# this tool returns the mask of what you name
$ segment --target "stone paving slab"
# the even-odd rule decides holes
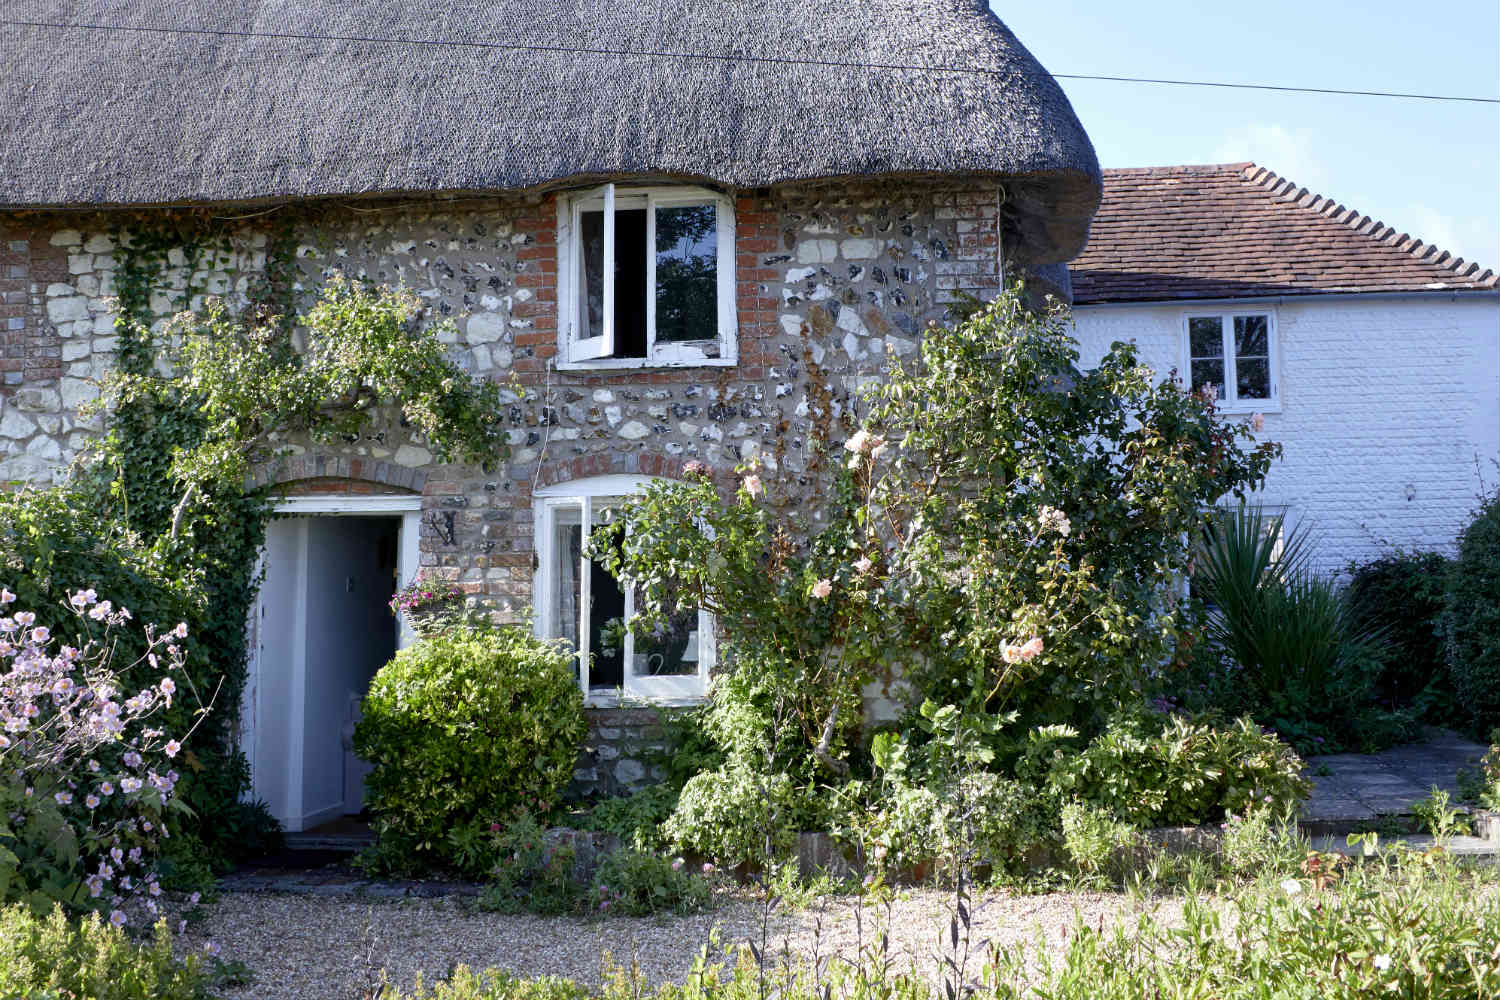
[[[1429,796],[1434,785],[1451,793],[1456,805],[1457,775],[1460,768],[1476,769],[1487,748],[1445,729],[1428,728],[1424,742],[1393,748],[1373,755],[1341,754],[1309,758],[1305,775],[1313,785],[1312,795],[1303,807],[1300,819],[1307,825],[1340,825],[1371,821],[1381,817],[1410,815],[1412,804]]]
[[[289,867],[259,867],[245,868],[221,878],[218,885],[221,892],[270,892],[319,897],[362,897],[380,899],[434,898],[450,896],[477,897],[482,890],[481,886],[471,883],[443,880],[378,880],[369,878],[344,865],[333,865],[320,868],[304,869]]]

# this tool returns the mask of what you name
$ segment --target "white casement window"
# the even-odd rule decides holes
[[[575,654],[580,687],[591,704],[606,705],[634,699],[670,704],[691,702],[705,697],[716,651],[713,616],[687,607],[671,615],[665,628],[654,634],[634,634],[625,626],[636,613],[636,591],[586,555],[592,527],[608,520],[610,509],[624,497],[641,492],[650,479],[632,476],[603,476],[547,487],[534,493],[535,544],[538,561],[534,588],[535,630],[538,637],[565,640]]]
[[[1271,411],[1279,409],[1279,348],[1274,313],[1232,311],[1220,313],[1194,313],[1184,317],[1184,367],[1193,390],[1210,384],[1216,389],[1221,407],[1228,412]]]
[[[611,184],[558,198],[559,367],[564,369],[663,366],[732,365],[737,360],[734,213],[731,199],[706,189],[691,187],[626,188]]]

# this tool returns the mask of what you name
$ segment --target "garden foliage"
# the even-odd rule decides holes
[[[1442,618],[1445,643],[1444,653],[1458,708],[1474,732],[1483,732],[1500,721],[1500,491],[1486,498],[1459,539],[1459,553],[1453,565]]]
[[[126,899],[139,896],[146,911],[156,913],[161,890],[154,865],[169,811],[186,808],[173,796],[180,776],[175,768],[187,735],[206,710],[184,665],[185,622],[167,631],[131,625],[132,613],[88,589],[70,595],[71,620],[56,628],[39,623],[36,613],[16,606],[16,594],[0,585],[0,855],[0,904],[20,901],[42,914],[60,903],[75,912],[90,908],[110,910],[111,923],[124,924]],[[140,649],[134,660],[116,659],[122,646]]]
[[[1384,634],[1386,645],[1380,670],[1375,682],[1376,697],[1392,707],[1420,706],[1435,716],[1434,709],[1449,709],[1451,686],[1441,644],[1441,621],[1451,561],[1439,552],[1397,552],[1349,568],[1349,581],[1345,593],[1355,619],[1361,626]]]
[[[395,866],[450,862],[449,834],[454,830],[506,820],[517,807],[546,811],[571,778],[586,730],[581,698],[567,653],[515,627],[463,631],[422,639],[399,652],[373,679],[354,738],[356,752],[374,767],[366,781],[367,797],[383,847],[380,856]]]
[[[1310,569],[1307,536],[1301,526],[1288,528],[1281,519],[1244,505],[1217,511],[1202,533],[1193,580],[1194,593],[1207,603],[1206,643],[1196,650],[1192,670],[1166,679],[1167,686],[1186,706],[1245,715],[1274,730],[1303,753],[1329,753],[1345,749],[1374,750],[1411,738],[1417,731],[1416,709],[1388,710],[1377,705],[1374,687],[1388,656],[1385,633],[1356,612],[1344,592]]]
[[[863,699],[874,683],[914,710],[904,724],[914,748],[934,738],[913,713],[923,702],[994,723],[982,737],[990,757],[952,766],[1009,778],[1032,730],[1063,724],[1090,738],[1119,705],[1140,700],[1152,672],[1181,655],[1192,615],[1170,582],[1185,570],[1189,553],[1181,540],[1196,533],[1205,505],[1259,485],[1279,449],[1250,443],[1250,426],[1221,420],[1212,401],[1140,366],[1130,345],[1116,344],[1096,369],[1081,371],[1064,309],[1028,312],[1014,289],[952,328],[930,327],[915,363],[896,362],[870,393],[864,420],[840,443],[833,428],[810,439],[812,494],[777,465],[750,463],[733,483],[716,482],[709,469],[691,464],[682,483],[654,486],[593,535],[595,556],[640,588],[640,614],[631,627],[649,629],[678,605],[713,611],[727,640],[729,672],[715,684],[706,726],[726,753],[724,765],[689,782],[667,830],[683,845],[728,859],[783,844],[795,829],[854,828],[850,790],[873,773]],[[916,824],[919,802],[901,812]]]
[[[0,909],[0,996],[46,1000],[81,997],[90,1000],[210,1000],[214,980],[202,957],[190,955],[180,959],[174,956],[172,938],[164,922],[158,923],[151,939],[137,942],[95,914],[81,920],[70,920],[59,908],[47,916],[38,916],[28,908],[16,906]]]
[[[971,977],[954,974],[967,943],[956,921],[928,965],[910,965],[882,948],[882,930],[874,917],[864,947],[805,960],[743,946],[725,960],[705,950],[682,983],[648,984],[639,970],[617,969],[594,995],[603,1000],[837,1000],[935,1000],[962,996],[1012,1000],[1137,1000],[1142,997],[1211,997],[1220,1000],[1355,1000],[1383,996],[1433,1000],[1470,1000],[1500,996],[1500,898],[1489,881],[1440,854],[1403,853],[1349,867],[1314,854],[1296,877],[1259,880],[1226,900],[1187,898],[1180,920],[1170,920],[1151,909],[1111,925],[1077,922],[1064,935],[984,948]],[[461,967],[441,983],[388,989],[382,1000],[582,1000],[583,988],[565,979],[519,979],[498,969],[479,974]],[[1100,830],[1099,843],[1109,843],[1109,832]]]

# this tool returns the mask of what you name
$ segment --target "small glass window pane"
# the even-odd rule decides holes
[[[1268,346],[1268,321],[1265,315],[1234,316],[1235,350],[1237,357],[1267,357],[1269,353]]]
[[[1237,398],[1242,401],[1255,399],[1266,400],[1271,399],[1269,361],[1265,358],[1240,358],[1236,365],[1236,388]]]
[[[1217,317],[1194,317],[1189,319],[1189,329],[1191,358],[1222,358],[1224,353],[1221,320]]]
[[[1211,385],[1215,388],[1218,399],[1223,400],[1225,396],[1224,360],[1220,359],[1194,360],[1191,364],[1192,383],[1191,388],[1196,391],[1207,385]]]
[[[656,211],[656,338],[660,343],[712,339],[717,336],[717,212],[715,204],[658,207]]]
[[[678,609],[667,620],[663,628],[653,633],[639,631],[635,634],[632,673],[635,677],[691,676],[698,673],[700,654],[699,616],[695,610]]]
[[[578,335],[581,340],[603,336],[604,292],[604,214],[602,210],[581,212],[579,237],[581,258],[578,311],[580,319]]]

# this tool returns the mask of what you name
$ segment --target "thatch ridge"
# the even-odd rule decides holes
[[[69,24],[69,28],[1,26],[0,118],[8,137],[0,168],[0,208],[250,202],[344,196],[524,190],[607,176],[676,176],[742,189],[831,177],[974,175],[1009,179],[1030,257],[1040,262],[1066,259],[1081,247],[1098,198],[1099,170],[1090,142],[1057,83],[980,0],[860,0],[838,5],[794,4],[784,0],[663,0],[626,4],[603,0],[459,0],[436,7],[413,0],[249,0],[232,6],[177,0],[25,0],[5,6],[4,19]],[[661,52],[977,68],[982,73],[675,58],[640,54]],[[201,34],[89,29],[78,24],[190,29]],[[538,47],[525,51],[423,42],[508,42]],[[321,37],[254,37],[261,32]]]

